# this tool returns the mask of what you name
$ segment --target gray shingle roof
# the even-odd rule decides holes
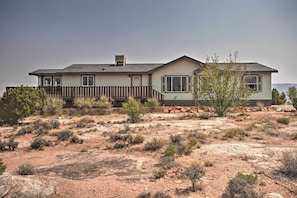
[[[63,69],[39,69],[28,74],[31,75],[36,75],[36,76],[53,74],[57,75],[66,74],[93,74],[100,73],[111,74],[132,73],[130,74],[137,73],[150,73],[162,67],[169,65],[173,62],[177,61],[181,59],[188,59],[195,62],[199,64],[203,64],[203,63],[187,56],[183,56],[179,58],[169,62],[170,63],[146,64],[127,64],[124,66],[116,66],[113,64],[74,64]],[[244,66],[246,71],[255,72],[279,72],[276,70],[261,64],[257,63],[237,63],[237,65]],[[227,65],[226,63],[219,63],[220,66],[223,67]]]
[[[246,70],[244,71],[253,72],[277,72],[279,71],[272,68],[266,66],[255,62],[251,63],[236,63],[236,65],[237,65],[244,68]],[[225,63],[219,63],[219,64],[222,68],[227,65],[229,64]]]
[[[161,66],[163,64],[127,64],[124,66],[117,66],[110,64],[74,64],[68,67],[67,67],[60,72],[60,73],[64,74],[71,73],[146,73],[153,69]]]

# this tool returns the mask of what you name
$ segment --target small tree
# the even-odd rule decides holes
[[[226,62],[222,68],[218,61],[218,56],[211,57],[206,59],[206,63],[201,65],[201,71],[195,74],[194,83],[194,100],[196,104],[201,105],[203,101],[209,102],[212,107],[214,108],[216,113],[221,117],[226,115],[230,108],[235,107],[246,105],[247,99],[252,93],[251,88],[246,85],[246,80],[244,75],[246,75],[245,68],[236,63],[236,53],[233,59],[231,54],[229,58]]]
[[[37,89],[30,87],[26,87],[22,86],[12,89],[10,89],[5,92],[4,92],[3,96],[0,100],[0,120],[1,120],[6,123],[12,124],[16,124],[19,119],[30,115],[36,111],[38,110],[42,110],[45,106],[47,97],[46,93],[44,89]]]
[[[131,121],[131,122],[135,123],[140,121],[141,119],[140,117],[143,113],[143,105],[132,97],[129,97],[127,102],[122,103],[122,107],[124,112],[127,113]]]
[[[293,107],[297,109],[297,88],[294,86],[290,86],[288,89],[288,90],[287,94],[292,103]]]
[[[275,105],[281,105],[286,103],[286,94],[283,92],[280,94],[276,88],[273,88],[272,93],[272,104]]]

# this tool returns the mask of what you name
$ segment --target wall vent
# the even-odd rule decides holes
[[[125,66],[126,64],[126,59],[125,55],[115,55],[115,65],[118,66]]]

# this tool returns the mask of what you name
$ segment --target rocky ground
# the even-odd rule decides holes
[[[29,149],[32,139],[38,135],[34,132],[19,136],[15,139],[19,144],[15,151],[0,151],[0,155],[7,167],[6,172],[0,177],[0,196],[7,197],[69,197],[73,198],[94,197],[126,198],[135,197],[143,192],[163,192],[173,197],[220,197],[224,191],[230,179],[234,177],[238,172],[257,175],[259,180],[254,187],[258,193],[269,194],[275,197],[280,196],[288,198],[297,196],[297,180],[285,176],[279,172],[283,151],[297,151],[296,140],[292,140],[292,135],[297,133],[297,118],[296,113],[276,108],[272,111],[252,111],[236,112],[225,118],[212,117],[204,112],[148,113],[143,116],[143,121],[134,124],[127,122],[128,116],[114,111],[111,115],[89,116],[53,116],[49,117],[35,116],[24,119],[23,125],[16,127],[4,126],[0,128],[0,140],[6,140],[17,133],[21,128],[33,126],[34,121],[41,119],[42,121],[57,120],[61,125],[56,129],[50,129],[48,134],[42,136],[45,140],[50,140],[52,145],[41,150]],[[157,180],[154,173],[161,168],[160,161],[171,135],[179,135],[185,138],[192,134],[200,134],[201,138],[188,155],[175,155],[175,163],[164,176]],[[182,176],[183,170],[195,162],[204,167],[205,174],[199,183],[201,190],[192,193],[190,180]],[[128,134],[133,137],[140,133],[144,138],[144,142],[140,144],[130,144],[122,148],[115,148],[116,142],[110,142],[111,134]],[[83,144],[72,144],[67,141],[57,141],[57,134],[64,130],[71,131],[83,140]],[[167,144],[161,149],[157,151],[144,151],[145,144],[154,138],[162,138]],[[36,170],[35,175],[25,176],[16,175],[15,170],[23,163],[28,163],[34,166]],[[243,129],[247,135],[230,138],[226,138],[225,134],[230,129]],[[291,122],[287,125],[277,123],[276,119],[285,116],[290,117]],[[79,121],[86,117],[94,122],[78,127]]]

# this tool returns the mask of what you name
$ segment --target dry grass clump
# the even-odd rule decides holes
[[[159,138],[152,138],[154,139],[150,142],[147,142],[145,145],[144,150],[151,151],[156,151],[161,149],[166,143],[167,142],[163,139]]]
[[[35,171],[34,165],[33,167],[31,164],[26,163],[21,165],[15,170],[15,172],[16,174],[21,175],[34,175]]]
[[[221,138],[224,140],[228,139],[232,139],[236,137],[237,137],[241,140],[242,138],[243,140],[245,136],[246,137],[250,136],[250,135],[246,130],[238,128],[234,128],[232,129],[228,129],[225,133],[225,135]]]
[[[89,117],[85,117],[81,119],[77,122],[77,128],[90,128],[94,126],[95,124],[94,125],[95,121],[91,118]]]

